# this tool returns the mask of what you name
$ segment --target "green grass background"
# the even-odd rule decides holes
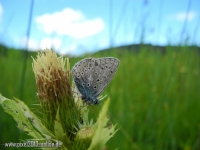
[[[103,95],[108,95],[111,99],[111,103],[109,109],[109,113],[110,119],[113,124],[117,124],[119,130],[116,134],[107,144],[107,149],[113,149],[128,150],[132,149],[137,150],[177,150],[181,149],[186,150],[196,150],[200,149],[200,57],[199,48],[186,46],[182,47],[177,47],[167,46],[165,52],[155,51],[155,47],[145,46],[140,46],[140,50],[121,48],[117,48],[110,50],[98,52],[94,54],[88,54],[83,57],[75,58],[71,58],[71,67],[78,61],[86,57],[115,57],[120,59],[120,65],[113,79],[103,93]],[[20,91],[21,77],[23,62],[23,55],[22,51],[0,49],[0,91],[2,95],[8,98],[20,98]],[[19,142],[30,137],[17,129],[16,124],[12,117],[5,113],[0,106],[0,144],[7,142]],[[23,101],[35,112],[39,111],[31,105],[39,102],[36,94],[37,90],[34,75],[32,69],[32,61],[31,56],[35,57],[37,53],[29,53],[24,88]],[[103,105],[102,104],[91,107],[92,114],[97,114]],[[4,145],[0,145],[0,149],[6,149]]]

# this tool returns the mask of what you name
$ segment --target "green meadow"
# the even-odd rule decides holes
[[[107,95],[111,100],[109,112],[110,123],[117,124],[118,131],[110,141],[106,145],[106,149],[132,150],[196,150],[200,149],[200,48],[193,46],[185,46],[179,47],[167,46],[163,52],[157,48],[147,45],[142,45],[136,48],[132,47],[115,48],[108,50],[100,51],[93,54],[87,54],[84,56],[70,59],[71,67],[80,60],[86,57],[117,57],[120,61],[120,65],[114,77],[111,82],[105,90],[102,95]],[[35,83],[35,78],[32,69],[32,60],[31,56],[36,57],[36,53],[28,53],[26,74],[24,80],[24,88],[23,97],[21,94],[22,73],[24,56],[22,51],[12,49],[6,50],[2,48],[0,50],[0,93],[4,96],[11,99],[15,97],[22,100],[37,114],[39,110],[32,104],[38,104],[39,100],[36,95],[37,91]],[[14,119],[3,111],[2,107],[0,107],[0,149],[6,149],[3,144],[7,142],[20,142],[20,140],[31,139],[26,134],[17,128]],[[95,117],[102,106],[101,103],[97,106],[90,106],[91,117]]]

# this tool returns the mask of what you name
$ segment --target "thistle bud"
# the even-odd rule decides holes
[[[47,128],[54,132],[54,123],[56,116],[56,114],[59,107],[59,112],[63,127],[66,132],[69,132],[69,130],[73,131],[72,125],[79,121],[79,112],[74,102],[71,90],[70,81],[70,73],[69,60],[68,58],[64,59],[63,57],[58,57],[54,51],[46,49],[44,52],[39,52],[36,59],[33,58],[33,71],[35,75],[37,88],[38,90],[38,94],[37,94],[39,98],[43,113],[43,121]]]

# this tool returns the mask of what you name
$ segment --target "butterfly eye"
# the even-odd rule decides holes
[[[99,82],[99,79],[97,79],[97,82]]]
[[[86,84],[82,83],[83,86]]]
[[[88,87],[90,86],[89,82],[88,85],[87,83]]]
[[[87,69],[83,70],[86,72],[87,72]]]
[[[105,68],[108,68],[106,64]]]
[[[85,73],[82,72],[81,74],[83,75]]]
[[[92,88],[96,89],[98,87],[95,86]]]
[[[105,68],[102,67],[101,69],[103,70]]]

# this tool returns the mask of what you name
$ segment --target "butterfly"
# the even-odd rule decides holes
[[[92,104],[96,105],[100,103],[98,98],[105,88],[109,83],[115,74],[120,62],[119,59],[111,57],[104,57],[102,58],[87,58],[82,60],[75,64],[73,68],[72,69],[72,73],[73,79],[77,88],[81,95],[81,99],[88,104],[92,105]]]

